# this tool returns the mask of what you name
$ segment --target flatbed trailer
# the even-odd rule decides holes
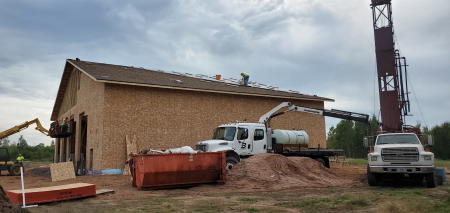
[[[308,157],[313,159],[319,162],[323,165],[328,168],[330,168],[329,161],[329,157],[333,156],[337,156],[342,153],[343,153],[343,149],[333,149],[313,148],[307,148],[309,149],[293,150],[295,151],[289,150],[277,151],[281,149],[274,149],[275,153],[288,157]]]

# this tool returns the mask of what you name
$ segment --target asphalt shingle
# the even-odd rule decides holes
[[[167,87],[177,89],[198,90],[223,93],[232,93],[245,95],[268,96],[283,98],[305,99],[309,100],[326,101],[335,101],[332,99],[311,95],[307,95],[299,93],[288,92],[270,89],[239,85],[227,83],[222,81],[218,81],[180,75],[177,74],[134,67],[91,62],[85,61],[68,59],[67,62],[73,65],[92,77],[94,80],[109,83],[127,83],[136,85],[160,87]]]

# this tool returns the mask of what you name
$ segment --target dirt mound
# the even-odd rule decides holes
[[[0,186],[0,212],[5,213],[15,213],[26,212],[30,212],[26,209],[23,209],[18,205],[13,204],[9,199],[4,191],[2,186]]]
[[[44,177],[47,178],[51,178],[50,167],[37,167],[30,169],[31,170],[24,172],[26,173],[31,172],[33,175],[38,176]]]
[[[228,176],[226,185],[233,188],[243,190],[251,189],[256,190],[276,190],[294,188],[312,188],[338,186],[347,186],[352,184],[352,181],[346,180],[342,178],[338,175],[311,158],[305,157],[286,157],[281,155],[266,153],[255,155],[236,164],[227,175]]]

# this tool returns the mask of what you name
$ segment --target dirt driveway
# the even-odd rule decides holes
[[[397,212],[410,212],[411,203],[403,203],[404,194],[412,196],[405,198],[416,204],[416,198],[426,205],[420,206],[413,206],[416,210],[411,212],[433,212],[429,210],[428,204],[423,197],[427,197],[431,203],[445,203],[450,191],[449,186],[428,189],[423,186],[413,186],[409,185],[382,187],[369,187],[367,183],[365,166],[344,166],[337,164],[330,169],[322,168],[328,171],[346,185],[331,186],[327,185],[303,185],[296,182],[285,184],[282,188],[261,184],[252,185],[252,181],[240,181],[243,177],[232,173],[228,177],[230,181],[224,184],[205,184],[194,187],[173,189],[155,190],[139,190],[131,186],[131,176],[115,175],[93,176],[77,176],[76,179],[52,182],[50,176],[48,168],[37,168],[24,171],[25,188],[34,188],[76,183],[86,183],[95,184],[97,189],[112,189],[115,193],[68,201],[42,204],[37,207],[29,208],[29,211],[50,213],[57,212],[176,212],[325,212],[390,212],[398,210]],[[20,177],[8,176],[3,172],[0,178],[0,184],[6,190],[16,190],[21,188]],[[237,187],[239,183],[250,185]],[[279,168],[275,165],[276,171],[284,171]],[[297,171],[299,168],[290,168],[291,171]],[[381,208],[380,203],[386,204]],[[278,185],[275,180],[274,185]],[[448,201],[450,207],[450,197]],[[281,174],[280,176],[289,176]]]

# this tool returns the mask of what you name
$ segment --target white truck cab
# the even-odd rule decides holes
[[[267,152],[267,138],[266,129],[264,124],[254,123],[235,123],[229,124],[221,125],[215,129],[212,139],[196,143],[195,149],[205,152],[227,151],[227,169],[230,169],[240,161],[240,156],[243,157]]]
[[[266,129],[264,124],[252,123],[235,123],[231,124],[221,125],[215,129],[213,137],[211,140],[203,141],[196,144],[196,148],[197,148],[203,151],[208,151],[212,152],[216,151],[233,150],[239,155],[242,156],[257,154],[262,153],[266,153],[267,144],[267,140]]]
[[[369,185],[374,186],[378,185],[381,181],[384,178],[400,176],[405,177],[421,179],[425,178],[428,187],[436,187],[434,156],[433,153],[425,149],[417,135],[413,133],[388,133],[377,135],[373,145],[368,155],[368,160],[367,173]],[[369,147],[369,137],[364,137],[364,145]],[[432,140],[431,136],[428,136],[428,145],[432,145]]]

